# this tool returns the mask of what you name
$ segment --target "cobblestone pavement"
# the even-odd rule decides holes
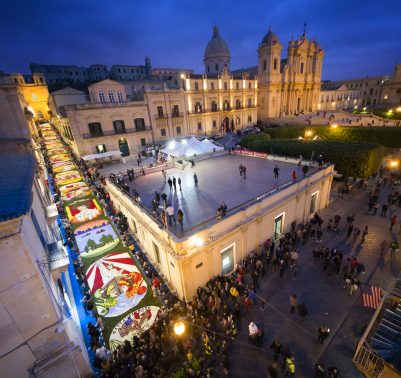
[[[267,366],[273,362],[270,344],[274,338],[279,337],[282,343],[288,343],[296,361],[297,371],[295,377],[313,377],[313,367],[318,360],[326,366],[338,366],[344,378],[363,376],[355,367],[352,360],[355,347],[361,335],[362,328],[368,324],[374,310],[362,307],[359,290],[352,296],[347,295],[342,288],[342,275],[336,276],[324,272],[321,263],[313,261],[312,251],[316,241],[312,240],[300,247],[300,257],[296,268],[297,272],[296,280],[292,277],[293,269],[289,268],[281,279],[275,271],[269,271],[256,294],[268,301],[263,311],[257,303],[248,314],[243,315],[239,341],[248,342],[248,331],[247,326],[251,320],[265,329],[263,350],[244,346],[244,344],[233,342],[229,356],[231,377],[267,377]],[[354,190],[343,199],[336,199],[337,188],[333,188],[333,199],[329,207],[319,214],[325,221],[337,214],[341,215],[341,231],[339,237],[332,232],[323,234],[323,244],[331,248],[338,247],[344,254],[344,259],[355,256],[365,265],[366,271],[361,280],[388,289],[399,273],[399,259],[391,259],[388,253],[384,258],[380,258],[379,245],[383,239],[391,240],[389,213],[386,218],[380,216],[380,210],[375,216],[367,214],[367,192]],[[362,231],[366,224],[370,228],[364,244],[345,242],[346,216],[352,212],[356,214],[355,223]],[[290,294],[297,294],[299,303],[305,303],[309,313],[303,322],[297,313],[290,314],[289,298]],[[327,325],[331,330],[330,337],[322,344],[317,343],[316,328],[320,325]],[[383,188],[379,203],[385,202],[390,189]],[[398,216],[401,209],[397,209]]]

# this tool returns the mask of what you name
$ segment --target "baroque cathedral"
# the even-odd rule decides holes
[[[247,69],[232,71],[233,75],[257,75],[258,95],[258,121],[267,122],[269,118],[297,114],[301,112],[312,112],[317,110],[321,83],[322,63],[324,51],[316,41],[307,39],[305,31],[299,38],[291,40],[288,44],[286,59],[281,56],[283,47],[275,33],[270,28],[267,34],[263,37],[258,49],[258,65]],[[206,48],[204,56],[205,70],[206,75],[218,73],[230,72],[230,52],[228,46],[219,33],[219,29],[216,26],[213,30],[213,35]]]

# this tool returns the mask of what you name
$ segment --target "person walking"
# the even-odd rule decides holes
[[[184,214],[182,210],[180,209],[178,209],[177,214],[177,220],[180,227],[181,231],[183,230],[183,222]]]
[[[359,228],[360,227],[356,227],[355,229],[354,227],[353,234],[353,238],[352,243],[355,243],[357,240],[361,232]]]
[[[172,180],[175,192],[177,189],[177,185],[176,187],[177,182],[176,178],[173,176],[173,180]]]
[[[243,166],[242,172],[243,178],[244,179],[246,179],[246,166]]]
[[[294,376],[295,374],[296,369],[295,365],[295,361],[294,357],[287,357],[285,361],[285,375],[288,376]]]
[[[169,186],[171,192],[172,190],[172,185],[173,183],[170,177],[169,176],[168,183]]]
[[[318,338],[318,340],[317,341],[322,344],[327,337],[328,337],[330,333],[330,329],[326,326],[325,326],[322,325],[317,328]]]
[[[308,313],[306,306],[304,303],[302,303],[298,305],[298,309],[299,317],[300,315],[302,321],[304,320]]]
[[[291,176],[292,180],[295,181],[297,179],[296,172],[294,171],[292,171]]]
[[[390,231],[392,231],[393,227],[396,225],[397,221],[397,216],[395,215],[393,216],[392,217],[390,221],[391,222],[390,227]]]
[[[384,216],[385,218],[388,208],[388,203],[383,203],[382,206],[381,216]]]
[[[193,175],[195,187],[198,187],[198,178],[195,172],[194,175]]]
[[[277,338],[278,339],[274,339],[270,347],[273,350],[274,354],[274,361],[277,361],[281,353],[282,347],[282,346],[279,339]]]
[[[362,234],[361,244],[364,243],[365,240],[367,235],[368,235],[368,226],[365,226],[365,228]]]
[[[239,166],[239,170],[240,176],[241,178],[243,174],[243,167],[241,163]]]
[[[297,296],[294,294],[293,293],[290,297],[290,312],[291,314],[295,312],[293,311],[298,307],[298,303]]]
[[[396,252],[397,252],[399,248],[399,244],[397,239],[393,239],[393,241],[392,241],[390,246],[391,250],[391,257],[394,257]]]
[[[348,226],[346,238],[346,240],[349,238],[352,232],[354,227],[353,226],[351,222]]]
[[[168,224],[172,224],[171,223],[172,218],[175,224],[176,223],[175,214],[174,216],[175,212],[174,207],[169,203],[166,210],[168,218]]]
[[[278,179],[279,177],[279,172],[280,168],[276,165],[274,169],[273,168],[274,174],[274,178]]]
[[[181,183],[181,179],[179,176],[178,181],[178,183],[180,191],[182,191]]]

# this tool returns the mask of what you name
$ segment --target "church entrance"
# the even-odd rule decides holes
[[[130,153],[128,143],[126,139],[124,138],[120,138],[118,141],[119,150],[120,150],[122,158],[130,155]]]

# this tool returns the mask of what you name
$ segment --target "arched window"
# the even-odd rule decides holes
[[[219,70],[219,66],[217,63],[215,66],[215,70],[218,71]]]
[[[249,115],[248,118],[248,123],[252,123],[252,116]]]
[[[304,73],[304,63],[302,62],[300,66],[300,73]]]
[[[240,125],[240,117],[236,117],[236,125]]]
[[[267,65],[267,63],[265,59],[263,62],[263,71],[266,71]]]
[[[98,94],[99,100],[100,103],[104,103],[106,102],[105,97],[104,91],[103,90],[99,90]]]
[[[208,74],[210,71],[210,66],[208,64],[207,69]]]
[[[273,65],[274,70],[277,70],[277,58],[274,58]]]
[[[241,102],[238,98],[236,101],[236,109],[240,109],[241,107]]]
[[[109,90],[108,93],[109,101],[110,103],[114,103],[115,102],[114,95],[113,91],[111,90]]]
[[[124,101],[123,99],[123,95],[121,91],[122,90],[118,90],[117,92],[118,102],[122,102]]]

